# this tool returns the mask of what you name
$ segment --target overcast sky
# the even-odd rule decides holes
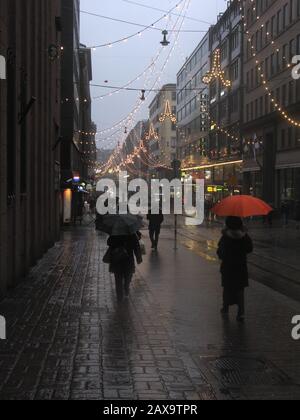
[[[103,85],[122,86],[143,72],[150,64],[158,53],[162,36],[159,31],[148,30],[140,37],[136,37],[125,43],[117,44],[111,48],[107,47],[93,51],[93,83]],[[185,19],[182,29],[200,32],[181,33],[173,55],[162,76],[161,84],[176,82],[176,75],[184,62],[184,58],[191,54],[209,27],[209,23],[215,23],[218,13],[222,12],[226,7],[227,2],[223,0],[192,0],[186,16],[194,19]],[[164,12],[148,9],[134,4],[130,4],[125,0],[81,0],[81,11],[102,15],[145,25],[149,25],[163,16]],[[88,46],[94,46],[109,43],[137,32],[142,28],[124,23],[110,21],[102,18],[81,13],[81,41]],[[140,92],[125,92],[100,100],[93,100],[93,117],[99,131],[110,127],[127,116],[135,105]],[[141,4],[165,10],[173,8],[181,0],[131,0]],[[103,135],[99,137],[98,147],[114,145],[124,130],[123,126],[121,131],[114,139],[104,142],[108,135]],[[157,63],[156,71],[159,72],[163,66],[170,51],[171,46],[164,50]],[[178,17],[172,16],[170,21],[164,20],[156,26],[163,29],[166,25],[171,29],[175,24]],[[149,101],[146,101],[135,119],[147,118]],[[110,90],[99,88],[92,88],[92,97],[108,94]],[[147,79],[143,78],[131,86],[139,89],[144,87]],[[173,33],[170,38],[174,41],[177,33]],[[155,79],[153,75],[148,83]],[[176,13],[180,13],[179,9]]]

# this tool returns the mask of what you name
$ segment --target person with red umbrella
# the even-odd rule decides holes
[[[253,252],[253,243],[244,226],[242,219],[238,217],[233,217],[231,216],[226,218],[226,228],[224,229],[222,237],[219,243],[217,252],[219,257],[222,262],[221,266],[222,284],[224,290],[223,295],[223,307],[221,311],[222,315],[226,318],[229,314],[229,307],[237,304],[238,308],[237,322],[244,322],[245,316],[245,299],[244,294],[245,288],[249,287],[249,280],[247,256]]]
[[[218,255],[222,262],[221,267],[222,283],[224,290],[224,303],[222,311],[223,316],[228,316],[230,306],[234,305],[238,305],[238,315],[237,320],[243,323],[245,316],[245,308],[244,291],[249,285],[248,263],[247,258],[248,254],[253,253],[253,243],[244,226],[242,219],[257,216],[267,216],[274,210],[267,203],[255,197],[248,195],[241,195],[237,196],[230,196],[218,203],[211,211],[219,217],[227,217],[226,222],[226,226],[219,244],[218,251]]]

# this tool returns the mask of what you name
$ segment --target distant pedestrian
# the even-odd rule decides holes
[[[149,222],[149,230],[150,238],[152,245],[152,249],[157,250],[158,248],[159,239],[161,230],[161,226],[164,221],[164,217],[161,210],[159,214],[152,214],[151,211],[150,211],[147,217],[147,218]]]
[[[124,297],[128,297],[130,292],[130,285],[136,268],[135,265],[135,257],[138,264],[142,264],[142,256],[138,234],[135,235],[125,236],[109,236],[108,242],[109,250],[107,254],[108,261],[110,264],[110,272],[115,275],[117,297],[118,301],[122,301]]]
[[[282,203],[281,208],[281,212],[283,220],[283,222],[284,226],[288,226],[289,222],[290,211],[290,207],[289,204],[287,200],[284,200]]]
[[[219,244],[217,253],[222,262],[221,266],[222,284],[224,290],[223,299],[223,307],[221,312],[224,317],[228,316],[230,306],[238,305],[238,314],[237,319],[239,322],[243,322],[245,317],[245,303],[244,292],[245,288],[249,287],[249,281],[247,255],[253,252],[253,243],[244,226],[242,219],[235,217],[228,217],[226,221],[226,226]]]
[[[207,200],[205,200],[205,206],[204,204],[205,214],[205,219],[208,224],[211,220],[211,211],[213,206],[211,201]]]

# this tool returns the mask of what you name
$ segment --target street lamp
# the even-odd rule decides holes
[[[170,43],[167,39],[168,33],[167,29],[166,31],[165,29],[162,33],[163,37],[163,41],[161,43],[162,46],[167,47]]]
[[[146,91],[144,90],[142,90],[141,93],[142,94],[140,99],[141,101],[145,101],[146,100],[145,95]]]

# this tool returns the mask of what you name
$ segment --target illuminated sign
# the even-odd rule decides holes
[[[217,187],[213,186],[209,186],[208,188],[207,186],[207,191],[210,193],[216,193],[217,191]]]

